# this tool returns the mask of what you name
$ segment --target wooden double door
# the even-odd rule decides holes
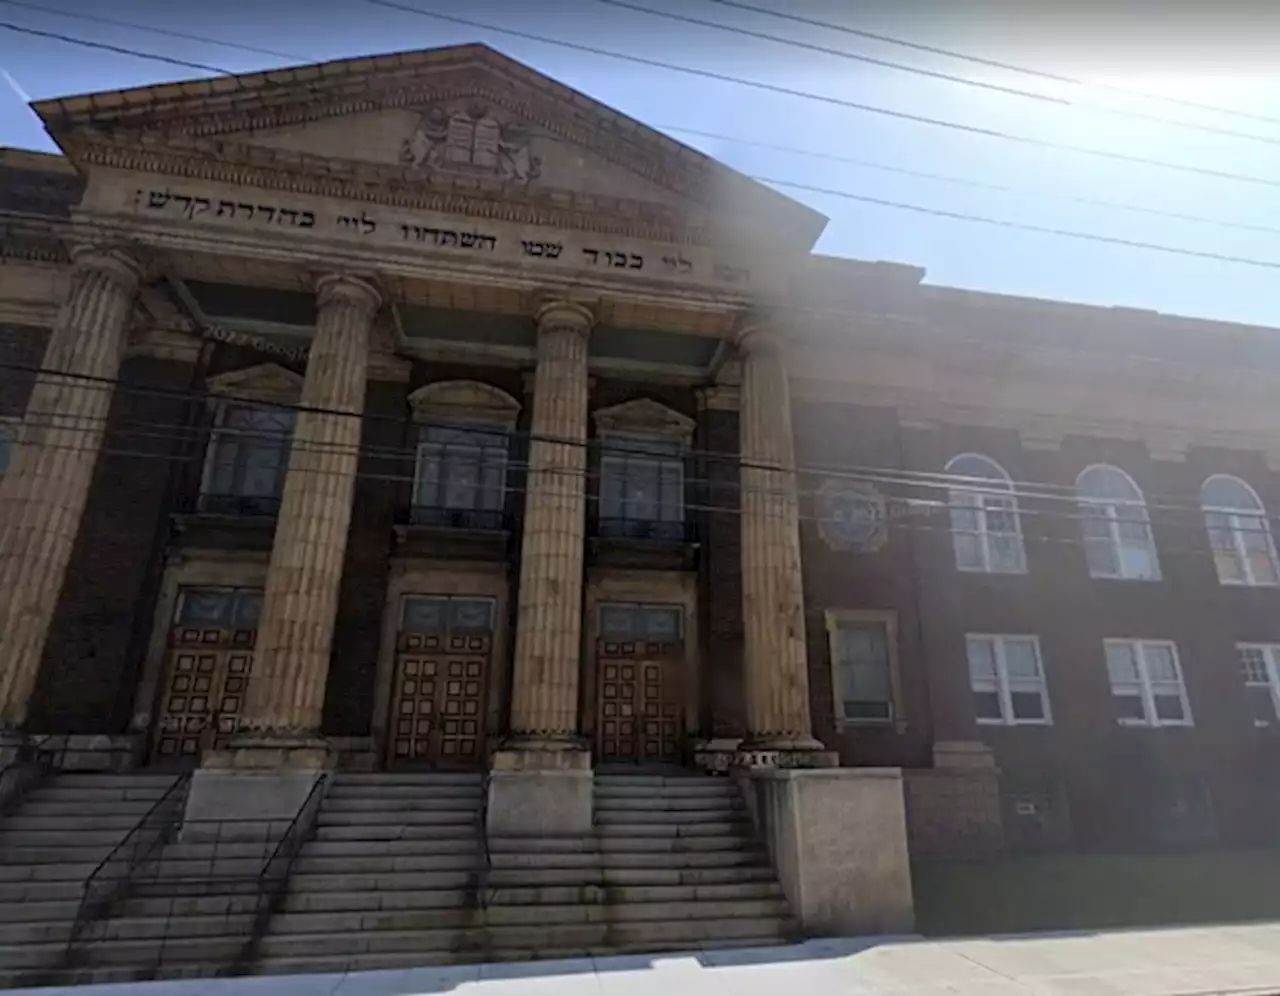
[[[164,694],[155,731],[154,760],[161,762],[196,762],[204,749],[225,747],[236,730],[251,676],[262,598],[261,589],[225,587],[192,587],[180,589],[168,641]]]
[[[433,595],[408,595],[402,599],[388,737],[388,763],[395,766],[418,765],[432,766],[473,765],[484,759],[488,686],[493,654],[496,605],[492,598]]]
[[[687,668],[684,638],[684,611],[682,606],[614,602],[599,605],[596,667],[598,674],[596,733],[598,758],[606,762],[680,763],[683,751]]]

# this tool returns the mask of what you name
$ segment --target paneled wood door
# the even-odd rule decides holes
[[[154,762],[197,761],[203,749],[226,747],[237,726],[251,674],[262,596],[260,589],[196,587],[181,589],[169,638],[165,691],[156,728]]]
[[[488,680],[494,643],[495,607],[494,599],[456,596],[412,595],[403,598],[389,727],[388,762],[393,765],[470,765],[484,760]]]
[[[683,610],[682,606],[623,603],[602,603],[599,608],[599,623],[596,653],[599,682],[596,724],[598,757],[603,761],[680,762],[684,735],[684,688],[685,666]]]

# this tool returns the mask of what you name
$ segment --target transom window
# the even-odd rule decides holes
[[[661,605],[611,602],[601,604],[599,608],[599,635],[601,639],[623,642],[642,642],[665,643],[681,642],[683,635],[683,607],[676,605]]]
[[[1026,572],[1025,554],[1016,499],[1012,492],[1012,484],[1006,472],[996,463],[985,457],[966,453],[951,460],[945,469],[948,473],[962,477],[979,479],[971,483],[957,484],[949,491],[951,525],[957,568],[962,571],[1017,574]]]
[[[968,665],[976,719],[979,724],[1003,725],[1051,724],[1049,703],[1037,636],[1024,635],[968,634],[966,638]]]
[[[685,447],[676,440],[617,435],[607,437],[601,441],[599,507],[600,530],[603,535],[618,535],[639,538],[682,538],[685,509],[684,494],[684,465]]]
[[[414,495],[415,510],[428,515],[432,510],[472,510],[498,513],[505,507],[505,490],[510,436],[506,426],[475,424],[450,425],[434,424],[421,426],[418,445]]]
[[[495,601],[490,598],[410,595],[405,597],[402,606],[401,630],[408,633],[490,633],[494,627]]]
[[[847,722],[889,722],[900,718],[897,671],[897,622],[895,613],[833,610],[827,612],[828,643],[832,668],[837,717]]]
[[[201,500],[202,510],[274,513],[277,509],[287,470],[296,414],[292,409],[276,406],[225,402],[217,407],[215,414],[215,426],[211,439]]]
[[[256,630],[261,612],[263,593],[261,589],[245,588],[224,588],[192,587],[181,589],[175,621],[178,626],[203,629],[246,630]]]
[[[1280,644],[1237,644],[1237,653],[1241,674],[1246,688],[1253,725],[1257,727],[1267,727],[1280,719]]]
[[[1225,585],[1275,585],[1280,579],[1274,544],[1264,506],[1253,490],[1238,478],[1217,474],[1206,480],[1201,489],[1201,500],[1219,582]]]
[[[1085,551],[1090,575],[1095,578],[1160,580],[1160,569],[1144,498],[1137,486],[1123,471],[1111,466],[1098,465],[1086,469],[1077,480]]]
[[[1106,640],[1104,644],[1107,666],[1117,721],[1122,725],[1157,726],[1192,726],[1191,713],[1174,643],[1169,641]]]

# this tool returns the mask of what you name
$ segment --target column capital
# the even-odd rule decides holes
[[[698,388],[696,393],[700,410],[738,411],[740,406],[740,390],[737,385],[718,384]]]
[[[547,301],[536,311],[535,318],[539,332],[558,331],[573,331],[585,336],[589,334],[595,322],[595,314],[587,306],[565,299]]]
[[[72,248],[70,254],[74,270],[102,273],[112,279],[129,293],[133,293],[142,281],[147,269],[146,263],[137,252],[120,245],[80,244]]]
[[[744,325],[737,333],[735,337],[735,344],[740,353],[749,356],[755,354],[769,352],[774,353],[781,352],[783,348],[783,342],[780,336],[771,326],[759,323]]]
[[[369,280],[341,273],[331,273],[319,277],[316,282],[316,292],[318,305],[323,308],[335,301],[342,301],[366,309],[371,314],[380,309],[383,299],[381,293]]]

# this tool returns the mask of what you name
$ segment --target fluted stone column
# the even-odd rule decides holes
[[[232,739],[232,765],[249,767],[298,762],[287,755],[324,750],[318,735],[351,513],[365,396],[371,325],[382,300],[373,286],[352,277],[327,276],[318,283],[319,314],[309,356],[265,588],[253,669],[237,738]]]
[[[515,742],[526,747],[554,750],[577,745],[583,551],[585,532],[585,478],[588,395],[587,340],[592,322],[591,313],[577,305],[556,301],[538,312],[538,355],[534,384],[515,652],[511,728]]]
[[[583,559],[585,535],[585,481],[588,404],[587,344],[594,316],[583,306],[561,301],[547,304],[537,313],[538,337],[522,546],[509,740],[494,758],[488,810],[489,832],[496,835],[533,835],[589,832],[592,818],[590,755],[578,735]]]
[[[749,328],[738,338],[743,356],[740,419],[742,577],[744,626],[744,673],[747,737],[743,750],[820,751],[821,747],[811,733],[803,594],[791,411],[786,368],[778,341],[764,329]]]
[[[137,259],[121,249],[86,248],[74,252],[69,296],[59,312],[41,365],[47,372],[37,376],[9,469],[0,479],[0,731],[17,729],[24,721],[52,619],[84,511],[112,397],[111,380],[118,375],[126,343],[128,317],[142,271]]]

